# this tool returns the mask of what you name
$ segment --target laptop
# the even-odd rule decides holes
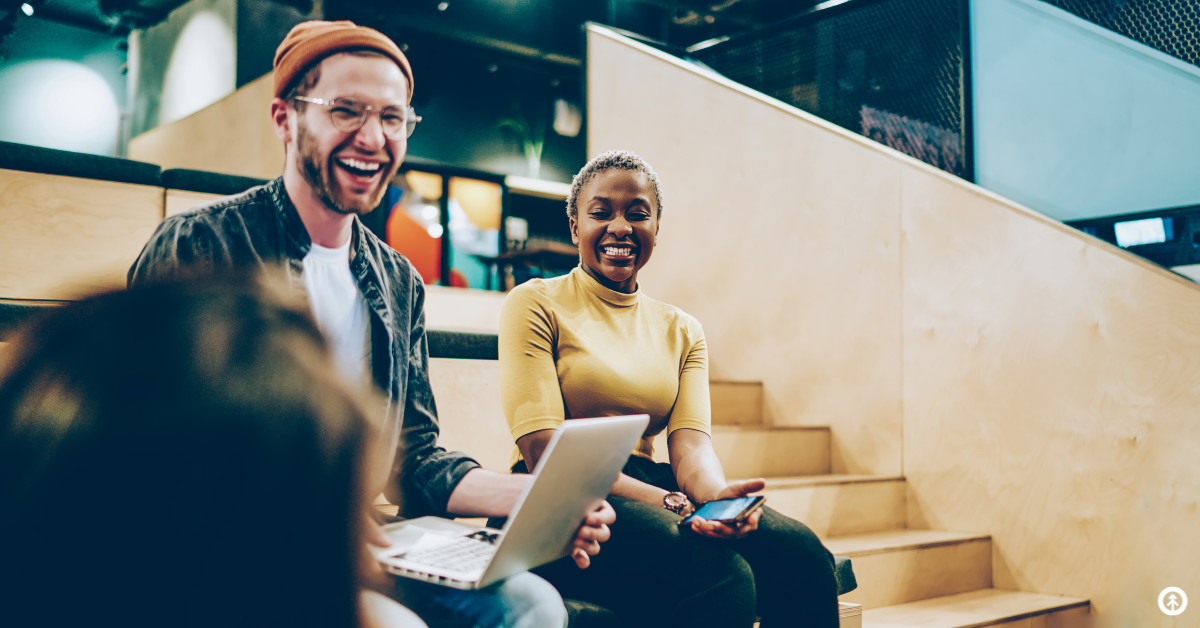
[[[610,492],[614,482],[648,425],[649,415],[569,420],[557,429],[532,474],[535,478],[520,495],[503,529],[497,530],[438,517],[422,517],[387,525],[383,529],[394,542],[389,548],[371,548],[376,559],[391,574],[460,589],[483,588],[508,577],[568,555],[581,522]]]

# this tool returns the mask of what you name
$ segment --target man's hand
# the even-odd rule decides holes
[[[611,535],[608,525],[614,523],[616,519],[615,511],[607,501],[602,501],[596,509],[587,515],[583,523],[578,530],[574,543],[575,547],[572,551],[572,557],[580,569],[585,569],[590,566],[591,558],[599,553],[601,543],[608,541]]]
[[[471,517],[508,517],[518,498],[533,480],[533,476],[526,474],[502,474],[476,467],[465,474],[451,494],[447,506],[447,511],[453,515]]]
[[[392,540],[387,536],[382,527],[368,511],[362,515],[362,538],[366,544],[362,546],[362,555],[360,559],[360,567],[362,579],[368,583],[383,586],[387,581],[387,575],[366,546],[367,545],[386,548],[393,544]]]
[[[375,520],[370,514],[364,515],[363,539],[369,544],[378,547],[386,548],[391,546],[393,542],[384,531],[382,525]]]
[[[691,523],[691,528],[695,533],[712,538],[729,539],[742,538],[756,530],[764,510],[759,507],[745,519],[735,526],[694,517]],[[741,497],[763,490],[765,486],[765,481],[760,479],[731,482],[723,490],[718,493],[716,499],[725,499]]]

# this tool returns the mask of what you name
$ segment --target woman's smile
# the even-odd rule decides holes
[[[613,243],[599,245],[598,257],[603,257],[615,265],[625,265],[634,262],[636,258],[637,247],[629,243]]]

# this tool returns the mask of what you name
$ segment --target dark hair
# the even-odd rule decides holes
[[[614,150],[603,153],[592,159],[574,176],[567,201],[567,213],[569,218],[575,218],[578,212],[577,203],[584,186],[597,175],[608,170],[617,169],[642,172],[652,184],[654,191],[656,207],[656,217],[661,218],[663,202],[661,186],[658,176],[648,163],[637,154],[627,151]]]
[[[304,309],[286,304],[255,280],[216,283],[162,284],[105,294],[57,309],[19,332],[0,367],[0,613],[10,625],[61,625],[298,626],[357,627],[357,602],[361,515],[366,505],[362,474],[370,427],[361,401],[337,379],[321,336]]]

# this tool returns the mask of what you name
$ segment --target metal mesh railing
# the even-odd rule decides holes
[[[1058,7],[1105,28],[1194,65],[1200,66],[1200,0],[1043,0],[1047,3]]]
[[[812,16],[793,25],[743,37],[696,52],[694,56],[731,79],[883,143],[954,174],[965,175],[962,88],[962,2],[958,0],[880,0]]]

